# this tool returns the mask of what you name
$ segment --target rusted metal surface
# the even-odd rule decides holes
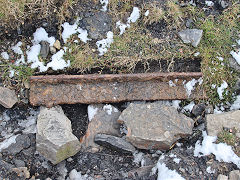
[[[202,77],[202,72],[178,73],[172,72],[174,73],[153,73],[131,74],[111,74],[101,75],[97,74],[87,75],[62,75],[40,76],[34,76],[30,78],[30,101],[33,106],[41,105],[45,105],[48,107],[58,104],[67,104],[84,103],[88,104],[97,103],[116,103],[124,101],[143,100],[171,100],[176,99],[199,98],[203,98],[203,93],[201,92],[196,93],[196,91],[193,92],[189,98],[184,87],[184,83],[194,78],[198,79]],[[174,82],[174,86],[169,85],[170,80]]]

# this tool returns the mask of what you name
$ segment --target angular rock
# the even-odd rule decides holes
[[[49,48],[50,50],[49,45],[49,43],[45,41],[41,41],[40,43],[41,45],[40,54],[42,58],[46,58],[47,57],[49,53]]]
[[[220,174],[219,174],[217,178],[217,180],[228,180],[228,176],[227,176]]]
[[[238,170],[233,170],[235,171],[231,171],[229,174],[229,180],[240,180],[240,171]]]
[[[121,138],[114,136],[103,134],[97,134],[94,139],[94,140],[97,144],[105,146],[109,146],[113,149],[117,151],[119,151],[125,153],[132,153],[136,151],[135,147],[125,140]]]
[[[76,154],[80,149],[80,143],[77,137],[72,134],[71,122],[65,115],[61,107],[59,106],[55,106],[57,107],[50,108],[50,109],[42,107],[38,116],[37,125],[36,143],[36,147],[37,151],[54,164],[56,164],[67,158]]]
[[[59,50],[61,49],[61,45],[59,40],[56,40],[54,44],[53,43],[53,47],[54,47]]]
[[[177,112],[176,108],[168,106],[155,102],[156,103],[139,104],[135,104],[131,103],[122,113],[119,118],[118,122],[123,123],[127,126],[128,132],[126,139],[132,144],[136,147],[140,149],[153,149],[166,150],[170,148],[172,144],[182,137],[184,137],[191,134],[194,123],[194,121],[183,114]]]
[[[18,135],[15,140],[17,142],[10,145],[10,146],[3,150],[3,152],[5,152],[9,154],[15,155],[22,151],[22,150],[27,148],[30,147],[31,144],[30,139],[28,136],[29,135],[24,134],[22,135]]]
[[[185,29],[187,30],[183,30],[178,33],[178,34],[185,44],[186,43],[190,43],[193,45],[191,46],[197,47],[200,42],[202,36],[203,30],[195,29]]]
[[[87,30],[91,39],[101,39],[105,38],[108,31],[111,31],[112,27],[112,20],[110,16],[105,12],[97,12],[91,16],[84,19],[83,20],[83,28],[84,26]]]
[[[120,136],[119,128],[119,124],[117,123],[118,117],[119,117],[121,112],[118,111],[114,106],[110,105],[107,105],[100,104],[96,105],[89,105],[88,109],[89,121],[88,128],[85,135],[80,141],[82,145],[83,148],[92,152],[95,152],[100,150],[100,146],[98,145],[94,142],[94,138],[96,134],[101,134],[101,133],[110,135],[119,136]],[[94,112],[95,109],[95,113],[91,113],[91,108]]]
[[[0,87],[0,104],[4,106],[6,108],[12,108],[13,106],[18,100],[14,90],[10,90],[10,89],[4,87]]]
[[[216,136],[224,129],[222,128],[227,128],[231,129],[232,128],[236,128],[237,131],[240,131],[240,110],[236,110],[238,111],[232,111],[224,113],[218,114],[210,114],[206,116],[207,130],[209,136]]]

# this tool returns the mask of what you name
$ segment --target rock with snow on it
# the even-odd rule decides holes
[[[227,176],[220,174],[219,174],[217,178],[217,180],[228,180],[228,176]]]
[[[116,136],[120,136],[119,125],[117,122],[117,120],[121,112],[118,111],[118,109],[111,105],[95,104],[97,105],[89,105],[88,108],[88,115],[89,121],[88,128],[85,135],[81,140],[82,147],[88,151],[95,152],[100,150],[101,149],[99,145],[98,145],[94,142],[94,138],[96,134],[104,134]]]
[[[37,151],[54,164],[56,164],[67,158],[76,154],[80,149],[80,143],[76,136],[75,137],[72,133],[71,122],[65,115],[61,107],[57,106],[49,109],[44,107],[41,107],[37,122],[36,146]]]
[[[185,29],[187,30],[183,30],[178,33],[178,34],[185,44],[186,43],[190,43],[193,45],[191,46],[197,47],[200,42],[202,36],[203,30],[195,29]]]
[[[115,150],[124,153],[132,153],[136,150],[135,147],[125,140],[121,138],[115,136],[103,134],[97,134],[94,139],[95,143],[105,146],[110,147]]]
[[[176,108],[169,106],[163,105],[157,102],[154,103],[136,104],[131,103],[122,113],[119,118],[118,122],[123,123],[127,126],[128,132],[126,139],[132,144],[136,147],[140,149],[154,149],[165,150],[170,148],[172,144],[182,137],[184,137],[191,134],[194,122],[191,118],[189,118],[183,114],[178,112]]]
[[[18,101],[17,97],[14,90],[10,90],[10,89],[4,87],[0,87],[0,104],[6,108],[12,108]]]
[[[209,114],[206,116],[206,120],[207,126],[206,125],[207,131],[209,136],[216,136],[222,131],[223,127],[231,129],[236,128],[239,132],[240,130],[240,110],[236,110],[238,111],[223,112],[225,113],[217,114]]]
[[[229,180],[240,180],[240,171],[238,170],[233,170],[235,171],[231,171],[229,174]]]

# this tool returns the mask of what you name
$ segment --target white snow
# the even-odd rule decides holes
[[[98,109],[97,107],[94,107],[94,105],[89,105],[88,108],[88,117],[89,121],[91,121],[97,113]]]
[[[236,155],[232,149],[232,147],[227,145],[228,144],[222,143],[217,144],[213,143],[217,140],[217,137],[215,136],[208,136],[206,132],[207,131],[203,131],[203,138],[202,145],[201,145],[199,140],[197,141],[195,145],[194,156],[197,157],[208,156],[206,155],[214,154],[217,160],[221,162],[222,161],[226,162],[231,163],[231,162],[235,164],[240,168],[240,158]]]
[[[77,22],[72,25],[71,26],[68,22],[64,22],[66,23],[62,24],[63,30],[62,34],[62,38],[64,42],[65,43],[66,43],[68,38],[72,35],[77,33],[77,31],[78,27]]]
[[[215,172],[214,168],[213,171],[209,165],[206,170],[206,172],[210,174],[215,173]]]
[[[192,102],[191,102],[187,105],[183,107],[184,110],[190,112],[191,112],[195,104],[193,100]]]
[[[173,100],[172,102],[172,106],[176,108],[177,110],[180,106],[178,105],[182,102],[179,100]]]
[[[210,1],[205,1],[205,4],[210,7],[214,6],[214,2]]]
[[[175,171],[177,170],[173,170],[169,169],[168,168],[165,164],[165,163],[158,162],[157,165],[158,172],[158,176],[157,180],[183,180],[185,179],[180,176],[182,175],[180,175]]]
[[[82,28],[78,28],[77,31],[79,34],[78,33],[78,37],[82,42],[86,43],[88,40],[92,40],[88,38],[88,34],[87,30],[83,30]]]
[[[144,15],[147,17],[149,14],[149,10],[147,10]]]
[[[175,163],[179,164],[179,163],[181,159],[175,157],[173,160]]]
[[[133,162],[137,164],[138,164],[143,160],[144,154],[144,153],[136,151],[133,153],[134,160],[133,158]]]
[[[88,177],[88,175],[87,174],[83,175],[82,176],[81,172],[79,172],[75,169],[73,169],[69,174],[69,178],[68,176],[67,180],[92,180],[92,178]]]
[[[239,94],[236,98],[236,99],[232,105],[231,104],[230,110],[236,110],[240,109],[240,96]]]
[[[9,75],[10,78],[14,77],[15,73],[15,70],[14,69],[10,69],[9,72],[10,72]]]
[[[222,100],[223,98],[223,94],[224,90],[228,87],[228,85],[224,80],[220,87],[217,88],[217,92],[219,96],[219,99]]]
[[[240,50],[239,52],[231,51],[230,53],[237,62],[240,66]]]
[[[108,105],[104,105],[103,108],[104,111],[107,112],[108,115],[111,115],[112,113],[112,111],[117,112],[118,112],[118,109],[117,109],[111,105],[107,104]]]
[[[6,139],[2,142],[0,144],[0,152],[5,149],[9,147],[11,144],[16,143],[16,137],[19,135],[15,135],[13,136],[9,137],[11,138]]]
[[[32,133],[36,133],[36,128],[37,116],[39,112],[39,110],[32,110],[29,112],[30,116],[28,116],[26,120],[22,120],[18,122],[18,125],[24,128],[23,132],[27,134]]]
[[[176,86],[172,80],[169,81],[169,86],[171,87],[175,87]]]
[[[195,58],[196,57],[200,55],[200,52],[195,52],[197,53],[194,53]]]
[[[106,12],[107,10],[108,2],[109,4],[108,0],[100,0],[100,3],[103,5],[101,11]]]
[[[125,29],[130,27],[130,25],[128,24],[121,23],[121,21],[118,21],[116,24],[117,29],[119,26],[120,32],[119,36],[120,35],[121,35],[127,30]]]
[[[20,47],[21,45],[22,47],[22,42],[19,42],[14,46],[10,48],[14,51],[14,53],[21,55],[23,54],[23,52]]]
[[[101,56],[105,53],[107,52],[107,48],[109,48],[111,44],[112,42],[113,44],[113,34],[110,30],[107,34],[107,38],[105,39],[100,40],[96,42],[97,48],[98,46],[99,55]]]
[[[1,55],[3,59],[8,60],[9,60],[9,56],[7,52],[2,52]]]
[[[130,16],[127,20],[128,24],[132,23],[130,22],[135,23],[137,21],[140,16],[140,12],[139,8],[135,7],[134,7],[132,12]]]
[[[52,61],[47,64],[47,68],[51,67],[54,70],[60,70],[70,66],[70,60],[69,60],[66,62],[63,58],[64,52],[65,54],[64,50],[61,50],[59,51],[55,54],[52,56],[51,60]]]
[[[33,43],[36,44],[38,44],[42,41],[46,41],[51,45],[49,46],[53,46],[53,45],[55,42],[55,38],[53,37],[48,37],[48,33],[46,32],[44,28],[40,27],[40,29],[39,27],[33,35],[34,37]]]
[[[186,90],[188,97],[191,95],[192,90],[194,90],[194,87],[195,85],[198,81],[195,79],[190,80],[192,81],[187,82],[184,86]]]

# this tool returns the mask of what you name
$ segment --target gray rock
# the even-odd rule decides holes
[[[193,45],[191,46],[197,47],[200,42],[202,36],[203,30],[195,29],[185,29],[187,30],[183,30],[178,33],[178,34],[185,44],[186,43],[190,43]]]
[[[127,126],[128,132],[126,139],[132,144],[136,147],[140,149],[155,149],[164,150],[169,149],[172,144],[182,137],[184,137],[191,134],[194,123],[194,121],[183,114],[177,112],[176,108],[160,104],[155,102],[156,103],[138,104],[130,104],[122,113],[119,118],[118,122],[123,123]]]
[[[103,134],[97,134],[94,139],[94,140],[97,144],[105,146],[109,146],[113,149],[117,151],[129,153],[132,153],[136,151],[135,147],[125,140],[121,138],[114,136]]]
[[[228,176],[227,176],[220,174],[219,174],[217,178],[217,180],[228,180]]]
[[[36,146],[37,151],[54,164],[56,164],[67,158],[76,154],[80,149],[80,143],[76,136],[75,137],[72,133],[71,122],[65,115],[61,107],[57,106],[49,109],[47,108],[41,107],[37,122]]]
[[[89,17],[83,19],[83,28],[84,26],[87,30],[91,39],[101,39],[105,38],[106,35],[108,31],[111,31],[112,27],[112,20],[110,16],[105,12],[96,12],[95,14]]]
[[[94,152],[98,151],[102,148],[98,145],[94,142],[94,138],[96,134],[105,134],[117,136],[120,136],[120,131],[119,129],[120,127],[117,121],[121,113],[120,111],[113,106],[111,105],[107,105],[99,104],[97,105],[89,105],[88,109],[89,107],[96,109],[97,109],[96,114],[92,118],[88,125],[88,130],[87,128],[86,134],[81,140],[82,148],[89,151]]]
[[[21,160],[17,159],[15,159],[14,162],[15,166],[18,167],[25,167],[25,162]]]
[[[45,41],[41,41],[40,43],[41,45],[40,54],[42,58],[46,58],[48,56],[49,52],[49,43]]]
[[[4,87],[0,87],[0,104],[4,106],[6,108],[12,108],[15,103],[17,103],[18,100],[14,90],[10,90],[10,89]]]
[[[30,147],[31,144],[30,139],[28,136],[29,135],[24,134],[22,135],[18,135],[15,140],[17,142],[12,144],[11,145],[2,151],[3,152],[5,152],[9,154],[15,155],[22,151],[22,150],[27,148]]]
[[[223,129],[223,127],[231,129],[232,128],[236,128],[237,132],[238,131],[240,130],[240,110],[236,110],[238,111],[232,111],[224,113],[218,114],[210,114],[206,116],[207,130],[209,136],[217,136]]]
[[[233,88],[237,95],[239,95],[240,93],[240,78],[238,78],[236,83],[234,87],[235,88]]]
[[[27,168],[28,167],[21,167],[17,168],[12,168],[11,171],[17,173],[18,177],[23,177],[21,178],[26,179],[30,178],[30,173]]]
[[[224,0],[219,0],[218,2],[220,6],[224,9],[228,7],[229,5],[229,3]]]
[[[235,70],[235,71],[240,72],[240,66],[234,58],[229,58],[229,66]]]
[[[231,171],[229,174],[229,180],[240,180],[240,171],[238,170],[233,170],[235,171]]]
[[[194,105],[193,110],[192,108],[192,113],[195,117],[200,116],[202,115],[204,111],[206,106],[204,106],[206,105],[202,103],[200,104]]]

